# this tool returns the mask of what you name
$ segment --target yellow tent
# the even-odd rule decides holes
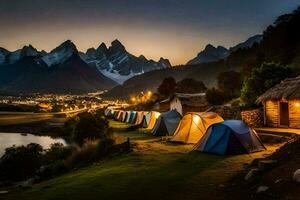
[[[150,112],[145,115],[144,115],[142,123],[143,128],[151,129],[152,130],[155,125],[157,119],[160,115],[160,113],[158,112],[152,111]]]
[[[203,113],[192,112],[185,114],[181,121],[177,128],[171,141],[177,142],[190,143],[197,143],[202,137],[205,133],[207,129],[210,125],[224,121],[222,117],[217,114],[213,112],[205,112]]]

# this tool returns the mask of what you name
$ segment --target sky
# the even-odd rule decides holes
[[[31,44],[38,49],[49,51],[67,39],[72,40],[81,52],[91,47],[98,47],[102,41],[109,45],[115,39],[120,40],[129,52],[137,56],[143,55],[150,59],[157,60],[161,57],[168,58],[173,65],[183,64],[197,55],[207,44],[220,45],[227,47],[233,46],[256,34],[262,33],[267,26],[273,23],[277,16],[290,12],[300,5],[300,0],[181,0],[0,0],[0,46],[12,51],[26,45]]]

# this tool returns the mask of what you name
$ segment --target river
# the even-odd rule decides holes
[[[30,143],[36,143],[41,145],[44,149],[48,149],[53,143],[61,143],[65,145],[66,145],[66,141],[64,139],[60,138],[52,138],[48,136],[38,136],[30,134],[26,134],[26,135],[18,133],[0,133],[0,158],[4,153],[6,148],[10,147],[14,145],[18,146],[22,145],[26,145]]]

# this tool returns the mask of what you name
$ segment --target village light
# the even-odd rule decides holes
[[[300,104],[298,103],[294,104],[297,106],[295,107],[300,107]]]
[[[136,100],[135,96],[134,98],[133,96],[131,99],[132,102],[135,102]]]

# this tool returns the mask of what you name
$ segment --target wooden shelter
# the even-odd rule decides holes
[[[298,128],[300,128],[300,76],[286,79],[265,92],[264,94],[259,97],[257,101],[262,103],[264,106],[264,122],[267,126],[274,127]]]
[[[171,99],[170,100],[170,110],[176,109],[181,115],[184,115],[189,112],[204,112],[209,106],[208,102],[206,100],[206,94],[204,93],[189,94],[179,93],[175,93]]]

